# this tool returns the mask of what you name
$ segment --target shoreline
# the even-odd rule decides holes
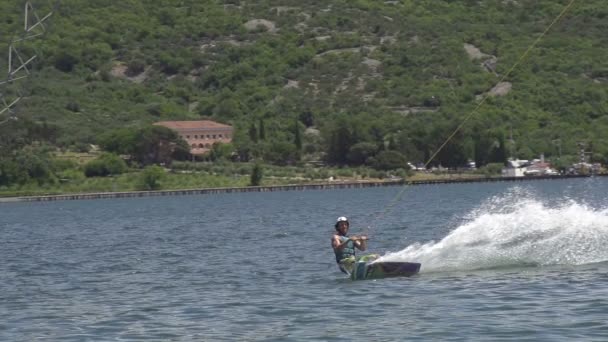
[[[52,195],[23,196],[13,197],[0,197],[0,203],[31,202],[38,202],[68,200],[102,199],[111,198],[124,198],[143,197],[197,195],[254,192],[265,192],[307,190],[325,190],[338,189],[384,187],[390,186],[451,184],[464,183],[497,182],[520,181],[549,180],[556,180],[576,178],[587,178],[591,175],[558,175],[553,176],[513,177],[495,177],[461,178],[434,179],[422,180],[407,180],[369,181],[344,182],[336,181],[330,182],[293,185],[258,186],[190,189],[173,190],[139,191],[116,192],[84,193]]]

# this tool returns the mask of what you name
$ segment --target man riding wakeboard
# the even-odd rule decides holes
[[[332,247],[334,251],[339,268],[343,272],[350,275],[356,262],[364,262],[371,261],[379,257],[375,254],[362,256],[357,258],[355,255],[355,250],[358,249],[362,251],[366,251],[368,237],[364,235],[358,236],[347,236],[349,228],[349,222],[347,218],[342,216],[338,218],[334,226],[336,231],[332,237]]]

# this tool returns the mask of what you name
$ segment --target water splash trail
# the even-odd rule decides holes
[[[415,243],[400,251],[385,254],[377,261],[413,261],[422,263],[422,272],[456,271],[518,266],[577,265],[608,261],[608,209],[594,209],[589,206],[565,199],[565,204],[549,206],[534,199],[526,199],[510,194],[502,197],[490,199],[487,203],[467,215],[466,222],[455,229],[439,242]]]

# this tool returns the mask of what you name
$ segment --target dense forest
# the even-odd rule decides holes
[[[189,158],[177,136],[150,126],[156,121],[209,119],[235,126],[235,137],[231,146],[215,147],[210,160],[226,159],[284,165],[321,161],[328,165],[367,166],[382,170],[406,168],[406,163],[426,163],[452,133],[459,129],[429,164],[455,168],[474,160],[478,166],[503,162],[509,157],[532,159],[542,154],[557,164],[575,161],[582,145],[594,162],[608,163],[608,3],[604,0],[576,1],[546,35],[542,34],[571,2],[564,0],[425,0],[225,1],[162,0],[92,1],[68,0],[60,1],[29,1],[39,15],[53,11],[41,36],[15,44],[22,56],[37,54],[27,78],[0,85],[0,91],[6,98],[23,94],[22,100],[0,116],[0,185],[54,178],[52,174],[73,166],[54,160],[53,151],[87,151],[94,145],[107,152],[86,170],[87,176],[103,176],[125,169],[117,155],[132,154],[131,162],[139,167],[162,162],[150,156],[149,145],[163,140],[176,141],[177,150],[162,154],[164,163]],[[24,0],[0,1],[0,70],[6,70],[8,45],[23,30]],[[538,44],[526,56],[525,51],[539,38]]]

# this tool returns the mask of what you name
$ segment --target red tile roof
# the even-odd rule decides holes
[[[157,122],[153,125],[161,125],[173,129],[190,129],[213,128],[232,128],[232,126],[227,125],[208,120],[201,120],[197,121],[167,121]]]

